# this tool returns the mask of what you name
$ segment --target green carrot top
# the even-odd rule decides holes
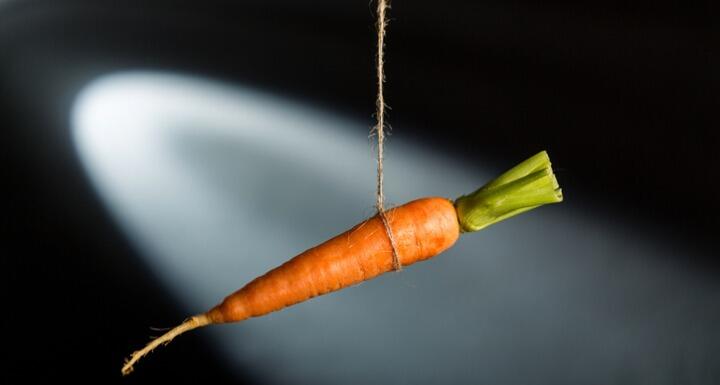
[[[498,222],[518,214],[546,204],[561,202],[563,199],[562,192],[554,175],[549,157],[546,151],[542,151],[514,167],[472,193],[462,196],[455,200],[455,205],[461,228],[465,232],[477,231]]]

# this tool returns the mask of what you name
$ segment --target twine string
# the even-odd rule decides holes
[[[384,205],[384,198],[383,163],[384,159],[385,123],[385,116],[384,84],[385,80],[384,73],[384,53],[386,29],[388,22],[386,16],[389,0],[378,0],[377,5],[377,53],[376,57],[377,83],[376,116],[377,122],[375,129],[377,137],[377,177],[376,208],[390,242],[392,251],[392,262],[393,270],[400,271],[402,267],[397,251],[395,240],[386,215]]]

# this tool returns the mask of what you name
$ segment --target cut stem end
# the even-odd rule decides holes
[[[461,228],[463,232],[477,231],[505,219],[545,204],[561,202],[563,198],[562,193],[552,169],[550,160],[546,151],[542,151],[514,167],[474,192],[456,199],[455,204]]]
[[[191,317],[176,327],[170,330],[163,335],[153,340],[144,347],[143,349],[133,352],[130,358],[126,360],[122,368],[122,375],[129,375],[133,370],[133,365],[143,357],[162,344],[168,344],[177,336],[191,330],[213,323],[209,317],[205,314],[202,314]]]

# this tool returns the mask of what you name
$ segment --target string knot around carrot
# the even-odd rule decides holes
[[[374,278],[393,269],[393,247],[380,217],[375,215],[343,233],[294,257],[280,266],[257,278],[226,298],[219,304],[205,313],[191,317],[186,321],[132,354],[121,370],[124,375],[129,374],[137,361],[158,346],[167,343],[184,332],[211,324],[237,322],[283,309],[288,306]],[[439,254],[452,246],[463,232],[476,231],[513,216],[545,204],[561,202],[563,198],[547,154],[543,151],[521,163],[479,189],[454,201],[437,197],[421,198],[384,212],[394,240],[394,248],[403,267]]]

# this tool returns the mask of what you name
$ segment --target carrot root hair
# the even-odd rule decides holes
[[[122,368],[122,375],[129,375],[133,370],[133,365],[143,357],[152,351],[157,347],[161,345],[166,345],[179,335],[191,330],[211,324],[212,320],[205,314],[199,314],[201,315],[192,316],[181,324],[170,330],[161,336],[153,340],[143,348],[132,353],[131,357],[126,360],[124,365]]]

